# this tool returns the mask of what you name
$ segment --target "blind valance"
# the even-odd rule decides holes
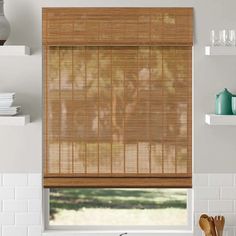
[[[192,8],[52,8],[45,8],[43,11],[43,45],[77,45],[106,46],[111,45],[115,46],[144,45],[192,45],[193,41],[192,36]]]

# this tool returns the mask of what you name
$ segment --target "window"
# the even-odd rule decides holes
[[[185,229],[189,226],[191,218],[191,213],[187,207],[189,202],[187,189],[177,189],[131,188],[78,188],[61,188],[57,189],[50,189],[49,216],[49,229],[58,226],[78,226],[78,228],[86,226],[94,227],[99,226],[113,226],[117,227],[121,226],[125,228],[130,227],[152,227],[153,229],[162,228],[176,228],[176,227]]]
[[[178,215],[179,208],[173,206],[174,202],[186,208],[181,208],[185,220],[176,224],[186,225],[188,221],[187,210],[187,189],[192,187],[192,8],[47,8],[43,12],[44,76],[44,188],[50,188],[50,199],[51,223],[59,225],[59,210],[63,214],[69,210],[65,207],[72,207],[76,212],[74,218],[81,217],[85,219],[90,210],[97,211],[99,200],[103,199],[104,211],[110,211],[109,223],[113,226],[112,217],[118,210],[123,212],[126,205],[126,213],[120,217],[120,225],[126,222],[132,224],[132,212],[137,211],[141,224],[143,210],[151,216],[153,211],[159,212],[161,207],[166,206],[165,212],[170,212],[169,207],[176,212],[170,216]],[[80,209],[84,203],[86,208],[82,216]],[[112,207],[119,200],[119,209]],[[68,205],[61,204],[62,199],[66,199]],[[90,199],[85,205],[84,198]],[[157,208],[149,209],[148,204]],[[101,209],[93,214],[98,215]],[[94,225],[101,224],[97,220]],[[79,203],[76,208],[74,201]],[[156,223],[150,220],[151,225]]]

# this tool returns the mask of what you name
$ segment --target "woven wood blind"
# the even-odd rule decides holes
[[[44,46],[44,187],[191,187],[192,167],[192,82],[192,46],[155,46],[151,45],[127,46],[101,46],[81,45],[78,41],[78,45],[52,45],[48,44]],[[78,15],[84,13],[82,9],[78,9]],[[71,17],[75,17],[75,9]],[[47,9],[47,15],[51,15]]]
[[[192,45],[192,8],[59,8],[55,9],[47,8],[43,12],[43,44],[58,45],[106,45],[104,46],[111,45],[165,45]]]

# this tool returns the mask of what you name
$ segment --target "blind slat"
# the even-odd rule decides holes
[[[149,177],[137,178],[118,178],[120,177],[112,178],[97,177],[95,178],[60,178],[59,182],[57,178],[51,178],[49,177],[44,179],[44,187],[46,188],[71,187],[93,187],[102,188],[106,187],[117,188],[121,187],[130,188],[158,188],[156,187],[165,188],[187,188],[192,187],[191,178],[172,178],[174,177],[168,178],[156,178],[158,177],[153,178]]]

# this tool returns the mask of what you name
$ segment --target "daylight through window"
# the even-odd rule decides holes
[[[144,188],[140,189],[100,188],[81,188],[83,189],[75,188],[62,188],[58,189],[50,189],[50,225],[74,225],[81,226],[88,225],[95,226],[108,225],[117,226],[122,225],[143,226],[185,226],[188,224],[187,197],[187,189],[154,189]]]

